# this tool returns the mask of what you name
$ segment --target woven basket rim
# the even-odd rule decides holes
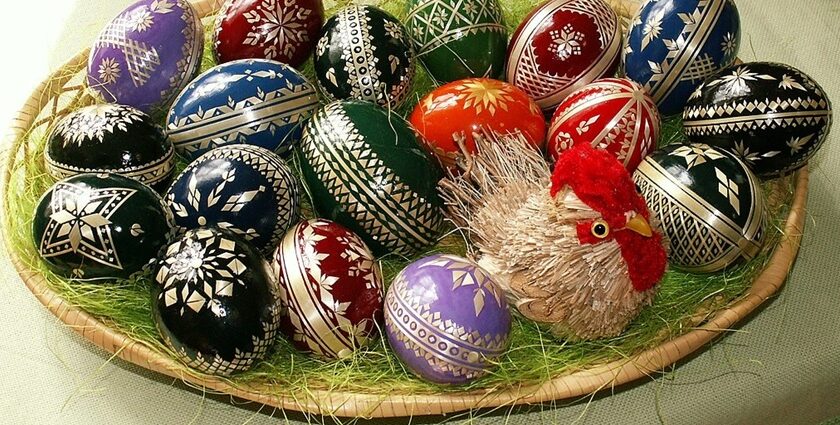
[[[718,311],[705,323],[692,331],[632,357],[561,376],[540,384],[493,392],[481,391],[435,394],[397,395],[383,395],[317,390],[301,397],[268,395],[260,392],[258,387],[234,387],[224,380],[187,374],[182,365],[175,360],[153,351],[146,345],[110,328],[83,310],[68,304],[50,288],[44,276],[28,268],[4,236],[4,242],[11,261],[27,287],[51,313],[91,343],[124,360],[144,368],[182,380],[189,385],[231,395],[265,405],[315,414],[345,417],[397,417],[441,414],[492,407],[539,403],[588,395],[649,376],[679,361],[731,328],[779,290],[786,280],[797,255],[803,233],[808,190],[809,173],[807,167],[796,173],[793,202],[783,230],[783,236],[767,265],[740,300],[729,308]],[[62,86],[84,68],[88,53],[87,48],[69,60],[37,87],[12,122],[12,145],[6,152],[5,170],[2,181],[2,194],[6,200],[18,151],[42,110],[59,94]],[[219,9],[222,0],[193,0],[192,4],[203,18]],[[624,17],[638,6],[638,0],[607,0]],[[3,222],[6,223],[6,209],[2,208]]]

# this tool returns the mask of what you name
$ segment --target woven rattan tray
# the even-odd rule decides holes
[[[646,377],[679,361],[732,327],[778,291],[786,279],[798,252],[803,230],[808,188],[808,170],[803,168],[794,178],[795,190],[790,212],[783,229],[783,236],[765,269],[760,273],[747,293],[735,304],[712,315],[710,319],[694,330],[633,357],[557,377],[543,384],[490,392],[477,391],[434,395],[375,395],[359,393],[317,391],[292,397],[279,397],[267,394],[258,387],[233,387],[223,380],[200,378],[186,373],[176,361],[152,350],[144,344],[110,328],[81,309],[71,306],[50,289],[44,277],[28,269],[15,251],[7,245],[12,261],[25,284],[44,306],[57,317],[90,342],[122,359],[147,369],[180,379],[193,386],[231,395],[266,405],[318,414],[351,417],[385,417],[427,415],[518,404],[530,404],[582,396]],[[49,128],[55,119],[80,106],[92,102],[82,84],[88,53],[86,49],[76,55],[46,80],[40,84],[20,110],[12,125],[13,135],[7,158],[2,190],[6,200],[14,164],[26,157],[27,137],[34,130]],[[637,0],[607,0],[622,16],[628,18],[638,7]],[[220,6],[223,0],[197,0],[192,2],[202,17],[212,15]]]

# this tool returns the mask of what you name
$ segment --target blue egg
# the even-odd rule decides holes
[[[263,147],[282,155],[288,154],[300,139],[303,126],[318,106],[318,98],[314,86],[300,73],[287,65],[274,61],[258,59],[248,59],[230,62],[211,68],[191,82],[180,94],[170,109],[167,121],[168,135],[180,155],[191,160],[216,147],[232,144],[248,144]]]
[[[635,17],[625,39],[624,60],[626,76],[644,86],[656,103],[663,115],[673,115],[681,112],[691,94],[706,78],[735,62],[740,43],[740,20],[738,10],[732,0],[657,0],[645,2]]]
[[[239,144],[219,147],[201,156],[187,167],[176,179],[165,195],[165,201],[172,212],[179,230],[183,231],[209,226],[226,229],[242,236],[264,252],[272,250],[288,228],[299,220],[299,186],[290,169],[280,157],[268,150],[260,147]]]

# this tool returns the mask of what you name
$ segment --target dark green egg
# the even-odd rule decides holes
[[[318,111],[305,128],[299,152],[302,175],[319,215],[344,225],[362,237],[377,256],[387,253],[410,254],[436,242],[443,220],[436,188],[441,172],[437,165],[427,156],[407,122],[397,115],[368,102],[354,101],[339,101],[330,104]]]
[[[42,197],[34,213],[33,230],[34,243],[41,257],[54,272],[65,277],[78,279],[127,278],[151,263],[166,242],[173,224],[172,217],[159,195],[149,187],[133,179],[114,174],[81,174],[58,182]]]
[[[175,164],[174,147],[149,115],[129,106],[110,104],[87,106],[71,113],[58,122],[51,134],[45,150],[45,159],[49,173],[57,180],[83,173],[114,173],[133,178],[158,190],[164,189],[171,179]]]

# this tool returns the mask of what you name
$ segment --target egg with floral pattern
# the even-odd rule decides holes
[[[213,375],[226,376],[249,369],[262,359],[273,345],[280,323],[281,308],[278,289],[267,263],[253,246],[235,234],[216,228],[202,228],[189,231],[169,246],[158,262],[152,292],[152,314],[162,339],[181,361],[200,372]]]
[[[379,267],[373,255],[361,239],[341,225],[324,219],[312,219],[298,224],[289,230],[275,251],[272,264],[273,271],[278,279],[281,291],[281,301],[285,312],[281,329],[298,348],[326,358],[345,358],[352,355],[355,350],[366,345],[382,320],[383,282]]]
[[[202,60],[203,44],[203,26],[197,12],[188,0],[140,0],[128,6],[106,25],[94,42],[89,57],[87,71],[87,82],[89,87],[107,102],[128,105],[147,113],[165,110],[176,96],[197,74]]]
[[[388,290],[385,301],[385,328],[389,344],[396,355],[409,370],[423,379],[439,384],[465,384],[483,376],[492,368],[492,364],[507,351],[510,335],[511,317],[503,291],[486,271],[471,261],[454,255],[438,254],[412,262],[397,275]]]

